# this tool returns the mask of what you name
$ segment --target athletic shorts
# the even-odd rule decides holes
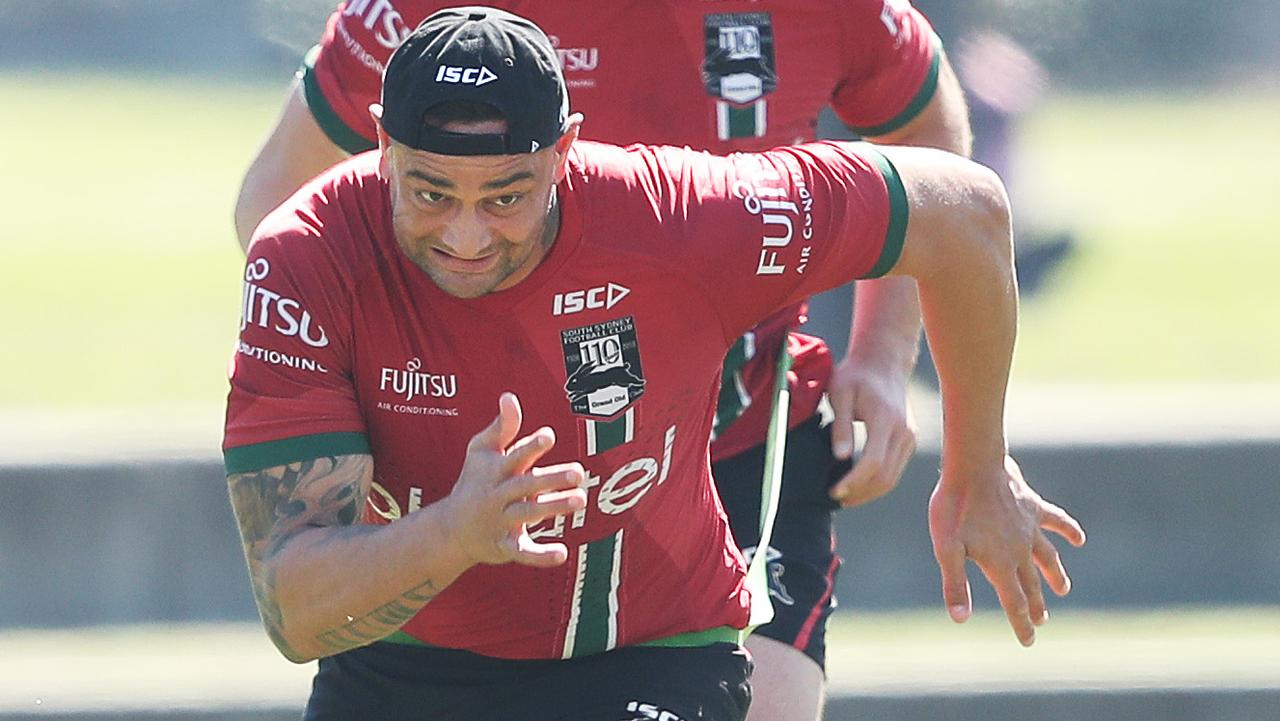
[[[788,431],[778,509],[766,563],[775,618],[753,632],[798,648],[825,669],[825,637],[827,620],[836,606],[833,584],[842,560],[836,555],[832,513],[841,506],[829,498],[827,489],[850,469],[850,461],[837,462],[832,455],[829,427],[823,427],[820,413]],[[735,538],[750,559],[758,545],[764,446],[760,445],[713,464],[713,474]]]
[[[459,650],[379,642],[320,660],[303,721],[743,721],[749,705],[751,660],[743,647],[728,642],[692,648],[660,647],[629,647],[567,660],[509,660],[486,657]]]

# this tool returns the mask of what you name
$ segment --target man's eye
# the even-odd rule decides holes
[[[497,206],[502,208],[513,206],[522,197],[521,194],[514,193],[495,197],[492,202]]]
[[[439,203],[445,200],[445,196],[441,193],[434,191],[419,191],[418,196],[427,203]]]

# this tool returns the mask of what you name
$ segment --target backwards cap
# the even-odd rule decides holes
[[[553,144],[567,128],[568,95],[556,53],[545,33],[534,22],[495,8],[474,6],[443,9],[426,18],[393,54],[384,72],[381,102],[383,107],[382,124],[389,137],[414,149],[449,155],[505,155],[533,152]],[[437,104],[458,100],[484,103],[495,107],[507,121],[507,133],[478,135],[447,132],[424,124],[424,115]]]

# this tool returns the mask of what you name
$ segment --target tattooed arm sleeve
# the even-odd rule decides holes
[[[256,603],[270,638],[285,657],[299,663],[371,643],[393,633],[462,572],[457,558],[414,552],[416,548],[446,548],[435,509],[430,507],[387,527],[358,523],[373,477],[373,458],[364,454],[327,457],[228,476],[231,501],[240,530]]]

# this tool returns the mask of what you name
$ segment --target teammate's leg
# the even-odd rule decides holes
[[[746,644],[755,657],[756,667],[752,678],[753,700],[748,721],[814,721],[820,717],[825,691],[825,637],[827,621],[835,606],[833,589],[840,562],[835,554],[831,513],[839,507],[826,494],[831,482],[847,470],[847,464],[836,464],[831,454],[829,431],[817,415],[788,432],[779,507],[767,559],[769,587],[775,620],[755,631]],[[764,448],[759,446],[713,465],[713,474],[737,541],[748,554],[754,555],[759,538],[760,481],[763,471]]]
[[[822,667],[802,651],[789,644],[757,633],[748,638],[746,645],[756,666],[752,676],[753,699],[746,721],[804,721],[820,719],[825,700],[825,675]]]

